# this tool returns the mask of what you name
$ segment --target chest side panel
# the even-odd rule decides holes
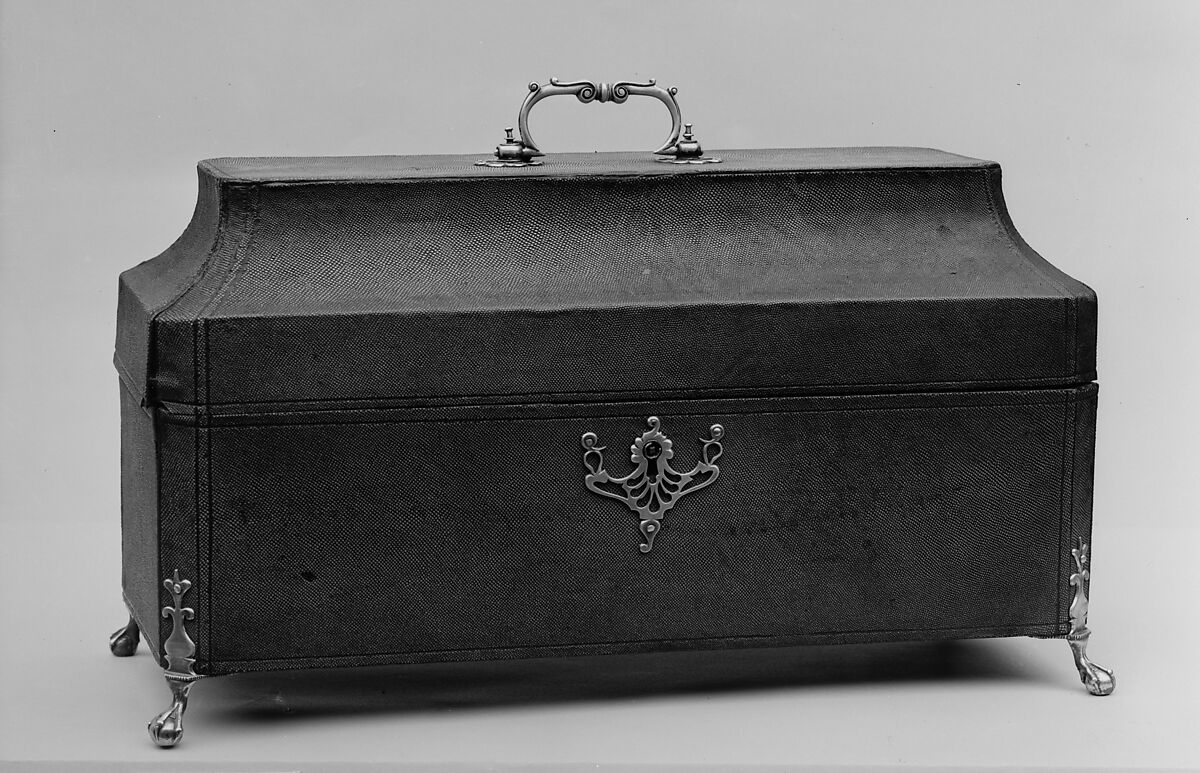
[[[159,477],[156,462],[158,452],[153,418],[141,409],[137,400],[124,385],[120,387],[121,443],[120,452],[121,486],[122,588],[126,603],[148,642],[156,651],[158,644],[159,597],[158,514]]]

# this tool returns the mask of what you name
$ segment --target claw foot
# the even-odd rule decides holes
[[[183,715],[187,706],[188,694],[192,685],[199,677],[188,675],[174,674],[168,671],[165,676],[172,693],[172,705],[152,720],[147,727],[149,734],[156,745],[166,748],[173,747],[181,740],[183,733]]]
[[[110,650],[115,657],[128,657],[134,655],[137,649],[140,639],[139,627],[131,616],[126,626],[112,633],[109,639]]]
[[[148,724],[148,732],[156,745],[166,748],[175,746],[181,739],[183,734],[182,720],[183,708],[174,704],[170,709],[163,712]]]
[[[1115,677],[1112,671],[1090,661],[1086,654],[1087,643],[1090,636],[1090,631],[1086,630],[1068,637],[1068,643],[1071,648],[1080,678],[1090,694],[1097,696],[1108,696],[1115,690]]]

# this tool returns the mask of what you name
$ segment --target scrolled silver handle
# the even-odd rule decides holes
[[[666,141],[652,153],[666,157],[659,160],[677,163],[715,163],[720,159],[705,157],[698,141],[692,136],[690,124],[683,124],[678,103],[675,98],[678,89],[658,86],[653,78],[644,83],[620,81],[614,83],[585,81],[564,82],[552,77],[547,84],[531,82],[518,114],[517,129],[520,135],[514,139],[511,128],[506,129],[506,141],[496,147],[496,160],[479,161],[478,165],[493,166],[524,166],[540,164],[532,159],[545,155],[535,142],[529,127],[529,115],[534,105],[548,97],[562,95],[574,95],[583,104],[593,102],[623,104],[631,96],[647,96],[660,100],[667,108],[671,118],[671,131]]]

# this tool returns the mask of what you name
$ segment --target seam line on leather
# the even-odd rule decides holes
[[[202,529],[210,519],[211,509],[205,510],[205,487],[211,496],[211,478],[201,476],[208,471],[204,464],[208,458],[210,441],[204,406],[208,401],[210,378],[208,351],[208,322],[206,315],[220,300],[225,290],[233,281],[250,245],[258,225],[258,191],[249,191],[244,201],[243,227],[225,275],[214,294],[207,299],[191,320],[193,352],[193,394],[198,406],[197,421],[193,428],[193,516],[194,550],[192,562],[199,586],[197,592],[204,598],[198,598],[197,605],[207,622],[198,622],[195,629],[198,651],[208,655],[208,643],[211,639],[211,615],[204,614],[211,606],[211,596],[207,581],[199,575],[202,570],[211,578],[211,555],[207,564],[203,562],[201,549]]]
[[[967,173],[998,168],[997,162],[981,160],[978,164],[962,165],[927,165],[907,167],[893,166],[868,167],[749,170],[734,171],[709,169],[664,171],[648,169],[644,172],[630,171],[607,173],[596,170],[565,174],[532,173],[518,176],[498,174],[492,177],[475,175],[391,177],[260,179],[221,176],[216,178],[231,184],[253,187],[283,188],[301,186],[368,186],[442,184],[472,184],[480,181],[507,184],[519,184],[523,181],[562,183],[566,182],[623,181],[699,179],[725,179],[730,178],[829,175],[874,175],[901,176],[932,172],[949,173]]]
[[[1074,304],[1074,297],[1058,279],[1044,270],[1042,266],[1030,260],[1014,241],[1009,223],[999,213],[993,190],[993,180],[992,169],[982,169],[980,173],[986,197],[987,206],[998,235],[1009,251],[1019,258],[1022,264],[1030,268],[1065,299],[1063,327],[1063,368],[1065,376],[1074,370],[1075,362],[1076,337],[1070,322],[1071,311]],[[1002,186],[1002,180],[996,179],[995,185]]]
[[[1069,530],[1066,536],[1066,543],[1069,544],[1075,533],[1076,527],[1076,496],[1078,492],[1077,470],[1079,449],[1078,442],[1080,427],[1081,415],[1086,415],[1086,411],[1081,411],[1079,402],[1072,402],[1070,406],[1071,416],[1071,436],[1070,441],[1071,455],[1070,478],[1070,498],[1068,514],[1068,520]]]
[[[199,550],[202,506],[201,501],[201,456],[203,424],[203,410],[197,414],[197,420],[192,431],[193,449],[193,471],[191,483],[193,488],[193,510],[194,554],[195,582],[198,594],[205,592],[199,573],[200,569]],[[199,334],[194,332],[193,339],[195,343],[194,350],[199,360]],[[195,628],[196,638],[200,639],[199,632],[203,624],[202,617],[196,621]],[[201,365],[195,365],[193,371],[194,381],[198,382]],[[198,320],[193,324],[194,329],[202,326],[202,322]],[[197,602],[197,607],[203,616],[204,609],[200,609],[201,605]],[[201,649],[198,643],[197,652]],[[198,385],[194,388],[198,390]]]
[[[484,412],[527,409],[614,408],[626,408],[647,403],[662,405],[669,403],[699,403],[744,402],[750,400],[768,402],[791,401],[799,405],[821,401],[865,401],[932,399],[950,396],[969,401],[975,395],[986,401],[977,405],[1028,405],[1028,401],[1018,399],[1020,395],[1050,395],[1067,390],[1069,400],[1081,400],[1083,395],[1094,392],[1094,382],[1052,389],[968,390],[945,393],[938,391],[912,391],[908,393],[873,393],[859,394],[732,396],[706,397],[668,396],[661,399],[589,401],[565,402],[470,403],[461,405],[407,406],[373,406],[325,408],[293,408],[267,412],[257,411],[211,411],[211,406],[192,406],[185,403],[162,403],[160,410],[174,417],[189,417],[202,413],[211,419],[234,417],[284,417],[291,414],[352,413],[390,411],[401,413],[449,413],[480,409]],[[1008,402],[990,402],[1003,396],[1013,397]],[[309,405],[304,400],[295,406]],[[1057,405],[1045,401],[1039,405]],[[254,403],[239,403],[253,407]]]
[[[206,464],[206,478],[205,482],[206,506],[203,524],[206,536],[206,551],[203,562],[198,559],[198,567],[205,566],[205,574],[202,579],[204,586],[201,595],[201,600],[204,606],[204,627],[206,636],[202,648],[198,643],[198,649],[204,656],[202,663],[206,668],[211,659],[212,625],[212,593],[213,515],[212,430],[206,425],[203,429]]]
[[[133,604],[123,588],[122,591],[122,598],[129,612],[130,616],[138,626],[143,635],[142,636],[156,661],[159,659],[159,647],[155,637],[150,637],[148,634],[150,628],[144,624],[143,620],[137,613]]]
[[[441,413],[460,413],[462,410],[437,408],[415,414],[409,408],[350,408],[348,409],[298,410],[267,413],[253,412],[233,412],[205,415],[206,426],[230,426],[221,420],[232,419],[261,418],[265,420],[253,426],[264,426],[274,424],[297,424],[297,421],[271,421],[272,418],[288,419],[317,418],[342,414],[361,415],[376,413],[393,413],[404,416],[434,415]],[[958,406],[911,406],[832,408],[798,408],[774,412],[781,414],[847,411],[888,410],[904,408],[927,410],[960,407],[997,407],[1031,405],[1059,405],[1059,400],[1038,402],[1020,401],[1000,402]],[[553,409],[563,407],[576,410],[565,410],[546,420],[568,418],[581,408],[628,407],[632,403],[596,403],[592,404],[544,404],[528,407]],[[435,418],[397,418],[395,422],[435,423],[452,421]],[[727,415],[756,415],[760,411],[726,411],[715,408],[711,411]],[[691,402],[684,400],[667,401],[649,401],[632,405],[666,405]],[[459,420],[464,424],[492,421],[491,417]],[[703,415],[703,410],[689,413],[670,412],[672,416]],[[194,418],[194,414],[168,414],[172,418]],[[579,413],[578,415],[597,418],[610,414]],[[494,419],[517,421],[524,417],[509,417]],[[250,422],[238,422],[238,426],[251,426]],[[516,406],[517,411],[524,409],[528,406]],[[611,414],[615,416],[625,416],[634,414]]]
[[[1056,554],[1057,581],[1055,597],[1057,617],[1062,619],[1063,587],[1063,577],[1065,565],[1064,554],[1064,529],[1069,519],[1068,502],[1068,494],[1073,482],[1068,476],[1069,437],[1073,438],[1074,428],[1071,423],[1072,409],[1076,401],[1064,400],[1063,409],[1062,434],[1060,444],[1061,453],[1060,468],[1060,492],[1058,534],[1059,538]]]
[[[235,281],[239,270],[248,256],[260,222],[260,198],[259,191],[255,188],[248,188],[250,195],[247,202],[249,212],[244,231],[236,252],[224,278],[214,294],[197,313],[197,319],[206,319],[209,312],[216,313],[220,306],[220,302],[227,291]],[[208,377],[206,372],[206,382]]]
[[[969,405],[905,406],[834,408],[814,408],[778,411],[732,411],[672,412],[666,415],[677,417],[739,416],[784,416],[808,413],[839,413],[968,410],[980,410],[1035,406],[1060,406],[1061,400]],[[461,426],[505,422],[561,422],[565,417],[560,416],[546,417],[492,417],[466,420],[397,418],[389,420],[303,421],[293,422],[242,422],[212,425],[211,429],[233,429],[249,427],[307,427],[351,425],[356,426],[385,426],[405,424],[436,424],[446,426]],[[644,413],[626,413],[606,414],[589,414],[578,418],[599,419],[644,419]],[[260,414],[237,415],[233,414],[221,418],[259,418]]]
[[[1027,384],[1045,384],[1061,388],[1071,388],[1094,383],[1094,372],[1063,377],[1056,376],[1010,379],[934,382],[916,382],[833,384],[789,385],[734,387],[699,387],[684,389],[621,390],[544,392],[540,393],[490,393],[462,395],[442,399],[430,394],[392,395],[365,397],[323,397],[285,398],[274,400],[243,400],[223,402],[187,403],[176,401],[161,401],[158,405],[187,406],[213,408],[225,406],[368,402],[380,401],[448,399],[456,401],[459,406],[472,404],[461,402],[477,399],[504,398],[536,398],[577,396],[588,397],[607,395],[642,394],[657,395],[668,393],[672,395],[686,395],[694,393],[771,392],[784,392],[795,389],[794,396],[822,396],[808,393],[804,390],[842,390],[895,387],[950,387],[946,393],[978,391],[1025,391]],[[1006,383],[1012,388],[976,390],[971,387]],[[503,404],[516,405],[538,404],[527,399]],[[874,394],[891,394],[875,392],[849,392],[849,396]],[[457,403],[443,403],[438,406],[453,406]]]
[[[865,629],[783,634],[754,634],[708,637],[685,637],[540,645],[517,645],[506,647],[483,647],[428,650],[406,650],[378,653],[360,653],[313,656],[290,656],[270,658],[236,659],[227,658],[213,659],[216,664],[241,663],[265,663],[295,661],[312,661],[361,658],[382,658],[402,656],[417,656],[454,653],[499,652],[549,650],[565,650],[575,648],[597,648],[634,646],[648,644],[764,640],[790,640],[859,635],[869,636],[929,632],[1021,631],[1037,628],[1049,628],[1058,629],[1059,623],[1036,622],[997,626],[893,628],[889,629]],[[1008,633],[1000,636],[1026,636],[1032,634]],[[980,638],[995,638],[989,635]]]
[[[216,191],[218,212],[216,231],[212,236],[208,249],[200,265],[185,280],[181,289],[151,312],[151,323],[163,312],[170,308],[192,289],[196,286],[210,267],[214,256],[218,252],[219,246],[223,243],[229,220],[229,203],[223,187],[216,179],[210,176],[213,181]]]
[[[218,231],[199,269],[194,272],[187,286],[179,292],[167,303],[153,313],[150,322],[150,335],[148,339],[148,357],[147,372],[152,384],[157,381],[158,371],[157,346],[154,339],[155,322],[164,314],[174,307],[195,289],[200,288],[206,278],[221,267],[225,261],[221,259],[230,243],[231,223],[239,219],[244,220],[244,202],[239,201],[239,205],[235,208],[226,187],[218,185],[219,214],[217,227]],[[189,320],[192,330],[193,346],[195,346],[195,322],[207,309],[211,301],[211,297],[202,307],[195,317]],[[193,396],[198,398],[196,377],[193,371]],[[152,400],[157,400],[157,393],[147,396]],[[245,238],[245,226],[239,236]],[[234,252],[241,246],[239,242]],[[193,359],[193,368],[197,365]],[[198,404],[204,401],[197,399]]]
[[[124,386],[131,396],[137,399],[140,407],[145,407],[148,403],[147,397],[144,391],[139,385],[127,366],[120,358],[118,353],[114,352],[113,361],[115,367],[118,373],[120,383]]]
[[[205,668],[211,658],[211,643],[212,616],[209,611],[212,607],[212,576],[213,514],[212,438],[210,414],[206,409],[202,426],[205,461],[205,510],[203,523],[207,534],[207,551],[201,564],[198,552],[198,569],[201,565],[205,568],[204,585],[201,599],[206,612],[204,625],[206,636],[203,649]],[[206,401],[211,393],[210,389],[211,359],[210,355],[209,320],[205,319],[204,324],[205,383],[205,395]],[[256,207],[251,234],[258,223],[257,197],[255,203]],[[247,238],[247,251],[249,246],[251,236]]]
[[[165,442],[163,424],[155,417],[151,417],[152,425],[151,435],[153,439],[155,480],[155,510],[154,514],[156,535],[155,556],[155,564],[158,570],[158,576],[154,578],[156,610],[161,607],[163,600],[162,578],[165,578],[164,543],[163,537],[164,527],[164,516],[167,510],[165,502],[163,462],[165,455],[162,451]],[[162,657],[162,645],[166,638],[161,623],[155,626],[159,657],[159,665],[165,667]]]
[[[207,170],[206,171],[213,183],[217,200],[218,214],[216,227],[217,231],[212,237],[209,248],[199,266],[185,281],[184,286],[150,315],[147,342],[147,390],[157,379],[157,348],[154,335],[155,325],[159,317],[177,304],[194,289],[200,285],[212,269],[216,268],[218,263],[216,258],[227,243],[227,237],[232,216],[227,188]],[[148,395],[152,400],[155,395]]]

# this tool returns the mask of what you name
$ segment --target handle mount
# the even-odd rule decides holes
[[[622,81],[613,83],[585,81],[563,82],[552,77],[547,84],[530,83],[528,92],[520,107],[517,125],[519,136],[514,139],[512,128],[506,128],[506,140],[496,147],[495,160],[481,160],[476,165],[498,167],[540,165],[535,159],[544,155],[533,139],[529,126],[528,117],[533,106],[546,97],[561,95],[573,95],[582,103],[596,102],[622,104],[631,96],[648,96],[659,100],[667,107],[672,121],[671,132],[667,139],[654,153],[663,157],[656,160],[671,163],[718,163],[720,159],[704,156],[699,141],[693,137],[690,124],[683,124],[679,107],[675,97],[678,88],[663,88],[650,79],[645,83]]]

